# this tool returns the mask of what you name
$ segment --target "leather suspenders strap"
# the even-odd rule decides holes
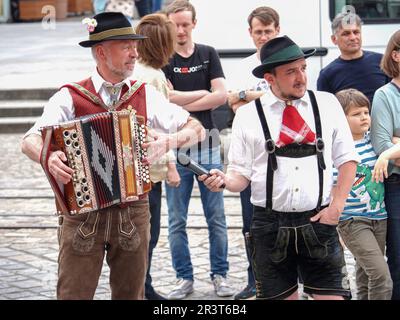
[[[318,213],[321,208],[322,199],[323,193],[323,172],[326,168],[323,155],[324,147],[324,143],[322,139],[322,132],[320,115],[318,105],[316,100],[315,95],[312,90],[307,90],[309,95],[313,110],[315,123],[316,133],[316,151],[318,164],[319,182],[319,195],[316,209]]]
[[[255,100],[258,115],[261,123],[264,135],[265,141],[265,147],[268,154],[267,179],[266,177],[266,211],[272,211],[272,202],[273,180],[273,173],[277,168],[277,161],[275,151],[275,142],[272,140],[266,120],[264,112],[263,112],[261,103],[259,98]]]

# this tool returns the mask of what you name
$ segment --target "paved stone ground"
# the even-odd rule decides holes
[[[57,218],[53,215],[53,203],[52,194],[40,166],[32,162],[19,152],[21,135],[17,134],[1,134],[0,139],[0,299],[55,299],[55,291],[57,275],[57,263],[58,247],[56,235]],[[187,299],[211,300],[222,299],[215,295],[209,276],[208,237],[205,220],[202,214],[200,201],[197,195],[198,191],[194,190],[190,210],[189,227],[188,231],[194,268],[195,284],[195,292]],[[241,230],[240,201],[237,195],[227,192],[225,200],[228,227],[230,272],[229,278],[233,286],[239,291],[246,282],[246,260]],[[175,282],[175,275],[171,265],[167,233],[166,203],[163,197],[162,212],[162,227],[159,243],[154,252],[152,273],[155,287],[162,294],[168,294]],[[108,286],[109,269],[105,264],[96,294],[95,299],[110,299],[110,292]],[[350,253],[346,251],[347,268],[350,275],[352,288],[354,290],[354,262]]]

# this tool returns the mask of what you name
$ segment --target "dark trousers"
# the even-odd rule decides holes
[[[253,214],[253,206],[250,201],[251,193],[251,185],[249,184],[247,188],[240,192],[240,196],[242,211],[243,226],[242,231],[243,235],[250,231]],[[252,266],[250,248],[246,242],[246,253],[248,261],[248,266],[247,270],[248,276],[248,285],[255,286],[255,281]]]
[[[140,17],[142,17],[152,12],[152,0],[138,0],[140,1],[135,1],[135,5],[138,11]]]
[[[391,174],[385,181],[385,204],[388,215],[387,224],[387,243],[386,241],[387,251],[386,253],[388,260],[387,260],[393,283],[392,300],[400,300],[400,175],[396,174]]]
[[[150,274],[151,264],[153,251],[157,244],[159,237],[160,231],[161,209],[162,182],[152,184],[152,189],[149,193],[150,216],[150,239],[148,257],[148,266],[146,275],[145,288],[145,292],[148,293],[153,290],[152,283],[152,278]]]

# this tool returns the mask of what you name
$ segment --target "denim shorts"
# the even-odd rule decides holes
[[[283,213],[273,211],[266,214],[265,208],[255,207],[251,230],[251,239],[253,246],[252,260],[256,281],[257,299],[285,299],[297,290],[299,277],[302,281],[304,286],[304,292],[308,294],[329,295],[335,295],[342,296],[347,299],[351,299],[351,294],[344,257],[343,249],[339,241],[336,226],[324,224],[317,222],[310,222],[310,218],[316,214],[314,210],[305,212]]]

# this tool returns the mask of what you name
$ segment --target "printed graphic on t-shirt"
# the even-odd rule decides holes
[[[188,74],[201,71],[202,70],[207,70],[208,68],[209,61],[207,60],[208,61],[204,61],[202,64],[194,66],[186,67],[174,67],[173,70],[174,73],[184,74]]]
[[[362,201],[364,204],[366,210],[385,212],[384,205],[384,186],[382,183],[378,183],[372,180],[372,172],[369,166],[362,164],[358,164],[357,167],[356,180],[353,184],[351,191],[351,195],[358,199],[367,198],[366,201]]]
[[[264,79],[261,80],[255,85],[251,88],[252,90],[259,91],[267,92],[269,90],[269,86],[266,80]]]
[[[385,191],[383,182],[376,182],[372,180],[372,171],[377,160],[377,156],[373,149],[368,132],[363,139],[355,141],[355,147],[360,157],[361,161],[357,166],[356,176],[352,188],[346,201],[344,209],[340,218],[341,221],[353,218],[360,217],[371,219],[386,219],[387,217],[384,200],[384,195]],[[338,172],[334,167],[333,182],[335,186],[337,184]]]

